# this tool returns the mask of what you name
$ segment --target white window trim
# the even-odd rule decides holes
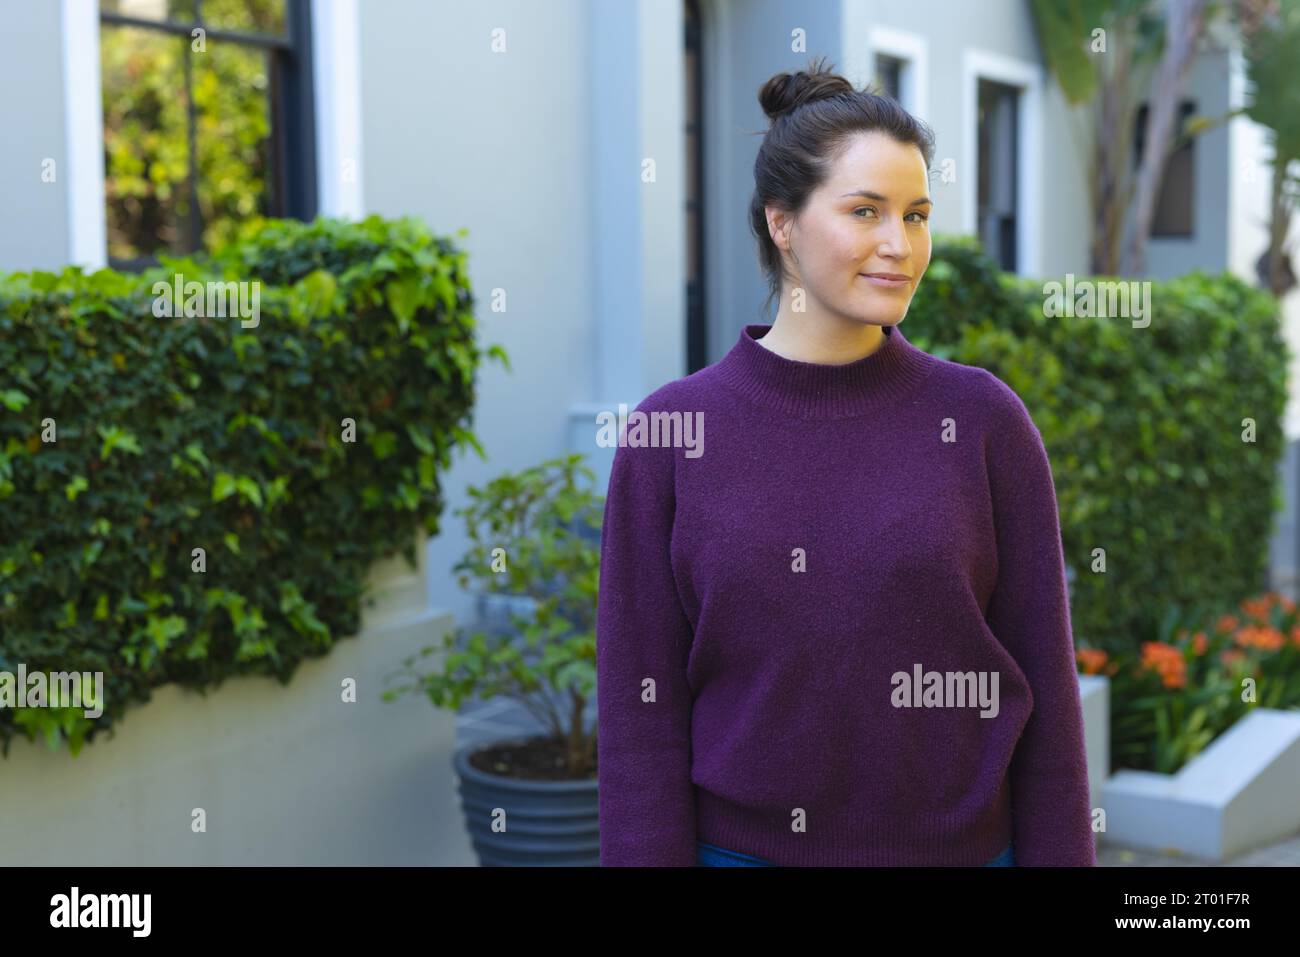
[[[62,71],[64,88],[65,160],[59,174],[66,185],[68,261],[90,270],[102,269],[107,263],[99,31],[99,0],[62,0]]]
[[[360,33],[359,0],[311,0],[313,69],[317,158],[318,205],[319,214],[356,220],[364,216],[362,155]],[[346,182],[343,175],[346,163],[351,163],[352,178]]]
[[[979,50],[967,49],[963,55],[963,122],[964,126],[963,167],[957,173],[962,187],[963,229],[977,235],[978,79],[988,79],[1018,88],[1018,152],[1019,178],[1017,189],[1018,220],[1017,227],[1017,274],[1036,277],[1040,269],[1042,158],[1042,129],[1043,69],[1040,64]]]
[[[900,90],[901,104],[906,110],[925,122],[930,122],[928,81],[929,73],[928,40],[921,35],[888,27],[876,26],[870,29],[868,36],[871,68],[874,76],[875,56],[882,54],[902,60],[904,64],[900,79]]]
[[[68,190],[68,261],[92,269],[103,268],[107,263],[105,174],[103,155],[101,75],[99,52],[100,11],[98,0],[62,0],[63,32],[62,41],[66,158],[62,174]],[[312,43],[319,215],[359,219],[363,214],[359,18],[358,0],[312,0]],[[342,171],[345,159],[352,159],[355,176],[351,182],[343,182]]]

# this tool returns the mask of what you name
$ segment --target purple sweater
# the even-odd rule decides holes
[[[615,455],[604,515],[597,624],[600,857],[602,865],[695,865],[697,839],[784,865],[982,865],[1011,842],[1019,865],[1095,865],[1082,720],[1055,490],[1042,438],[1018,395],[988,371],[942,360],[911,345],[896,326],[873,355],[837,366],[781,358],[755,341],[771,327],[750,324],[721,362],[653,391],[635,411],[681,413],[642,429],[631,415]]]

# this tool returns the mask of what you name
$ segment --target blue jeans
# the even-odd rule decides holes
[[[777,866],[768,860],[723,848],[707,842],[697,841],[697,866]],[[983,866],[1016,866],[1012,847],[1010,843],[997,857],[988,862]]]

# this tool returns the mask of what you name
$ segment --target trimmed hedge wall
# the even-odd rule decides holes
[[[486,354],[507,361],[499,346],[478,350],[464,254],[416,221],[371,218],[359,223],[273,221],[213,258],[173,260],[139,275],[108,271],[17,274],[0,279],[0,670],[103,672],[106,703],[98,720],[72,708],[0,709],[5,754],[16,732],[67,743],[73,752],[166,682],[206,689],[233,675],[269,674],[286,683],[302,659],[326,654],[335,641],[358,631],[365,573],[380,558],[400,552],[413,562],[416,531],[437,534],[444,502],[439,476],[457,447],[481,448],[469,428],[478,366]],[[180,304],[159,318],[155,282],[172,285],[178,272],[185,281],[260,282],[260,320],[185,315]]]
[[[1044,282],[1001,273],[972,239],[949,236],[935,241],[931,264],[905,320],[908,338],[935,355],[993,371],[1021,396],[1039,428],[1053,466],[1066,560],[1074,572],[1071,609],[1076,634],[1098,648],[1120,650],[1153,637],[1171,604],[1200,608],[1233,604],[1267,585],[1268,549],[1275,512],[1283,505],[1277,472],[1283,451],[1287,356],[1276,299],[1227,273],[1213,277],[1197,271],[1170,281],[1151,281],[1152,318],[1148,327],[1134,327],[1130,318],[1046,317]],[[1105,574],[1093,570],[1095,548],[1105,548]],[[1243,441],[1243,419],[1255,420],[1255,441]]]

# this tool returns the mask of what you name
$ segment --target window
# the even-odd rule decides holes
[[[861,32],[865,33],[869,67],[873,74],[873,91],[893,99],[909,112],[923,120],[929,116],[928,87],[929,56],[927,39],[922,35],[869,23],[863,25]]]
[[[1186,101],[1181,104],[1171,151],[1161,177],[1158,196],[1151,229],[1151,238],[1191,238],[1194,234],[1193,207],[1194,185],[1194,149],[1195,137],[1180,138],[1187,121],[1195,112],[1194,102]],[[1142,104],[1137,110],[1134,143],[1134,169],[1141,163],[1144,148],[1148,108],[1147,104]]]
[[[315,158],[308,0],[101,0],[100,40],[104,123],[106,224],[109,265],[130,270],[156,263],[159,254],[178,255],[218,247],[235,238],[241,226],[268,217],[314,218],[316,211]]]
[[[1018,259],[1018,155],[1019,151],[1018,108],[1019,90],[1015,87],[985,79],[978,79],[978,124],[977,201],[978,235],[985,249],[1004,271],[1016,271]]]
[[[876,85],[880,92],[902,104],[902,77],[904,61],[896,57],[883,54],[876,54]]]

